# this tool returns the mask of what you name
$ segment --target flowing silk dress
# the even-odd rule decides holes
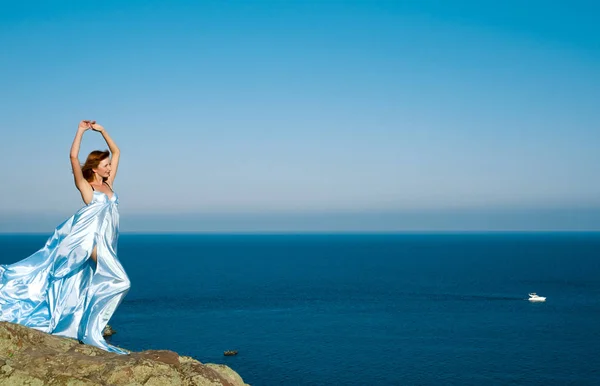
[[[125,355],[129,352],[108,344],[103,338],[102,331],[130,288],[130,281],[117,257],[117,243],[119,232],[118,198],[116,192],[109,198],[104,192],[94,191],[92,201],[58,226],[43,248],[23,260],[10,265],[0,265],[0,320],[19,324],[56,335],[73,338],[108,351]],[[95,263],[90,257],[95,246],[97,249]]]

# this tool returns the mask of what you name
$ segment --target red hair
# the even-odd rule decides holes
[[[90,153],[87,158],[86,161],[82,167],[83,176],[88,182],[92,182],[94,178],[94,174],[93,169],[98,167],[101,161],[102,161],[110,156],[110,152],[107,150],[104,151],[96,150]],[[106,178],[103,179],[106,180]]]

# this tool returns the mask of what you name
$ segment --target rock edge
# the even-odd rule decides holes
[[[55,336],[9,322],[0,322],[0,385],[61,385],[76,386],[100,385],[197,386],[248,386],[237,373],[225,365],[211,364],[204,364],[190,357],[180,356],[174,352],[166,350],[152,350],[140,352],[132,352],[129,356],[110,353],[93,346],[80,344],[72,339]]]

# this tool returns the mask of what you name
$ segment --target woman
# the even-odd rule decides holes
[[[124,350],[107,344],[102,335],[103,329],[130,288],[130,282],[116,255],[119,224],[118,199],[112,188],[118,167],[120,155],[119,149],[103,127],[94,121],[81,121],[71,148],[71,161],[75,183],[86,205],[70,218],[58,226],[43,248],[27,258],[11,265],[0,266],[0,320],[17,323],[49,333],[76,339],[83,343],[93,345],[112,352],[127,354]],[[81,167],[78,156],[83,133],[90,129],[100,132],[106,141],[112,155],[107,151],[93,151]]]

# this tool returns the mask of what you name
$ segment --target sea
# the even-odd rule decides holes
[[[319,234],[120,234],[118,255],[131,280],[132,288],[109,323],[118,332],[109,339],[112,344],[132,350],[167,349],[193,357],[204,363],[221,363],[233,368],[251,385],[600,385],[600,232],[524,233],[494,232],[482,233]],[[8,264],[23,259],[42,247],[49,235],[0,235],[0,264]],[[542,303],[532,303],[526,299],[532,291],[548,299]],[[225,350],[238,350],[237,356],[224,356]]]

